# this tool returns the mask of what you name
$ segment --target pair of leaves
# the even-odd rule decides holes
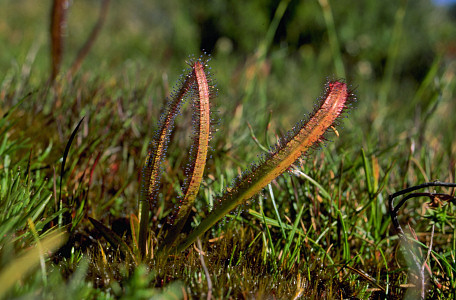
[[[169,231],[165,234],[166,238],[160,248],[160,253],[167,253],[180,233],[198,193],[204,170],[207,156],[208,143],[210,139],[210,100],[215,92],[207,70],[207,61],[200,59],[190,61],[190,71],[182,80],[180,86],[170,98],[167,105],[167,109],[161,117],[154,139],[151,144],[143,167],[141,180],[139,246],[141,257],[146,257],[146,243],[149,231],[149,214],[151,209],[156,203],[162,176],[162,164],[165,159],[170,137],[174,127],[174,121],[180,110],[183,101],[188,95],[192,99],[194,132],[194,138],[191,150],[190,161],[182,191],[184,196],[181,196],[179,205],[173,214],[175,220]],[[178,253],[193,243],[196,239],[237,206],[242,204],[260,192],[266,186],[283,173],[299,158],[306,154],[308,150],[325,141],[324,136],[328,129],[338,124],[338,119],[356,98],[345,82],[339,81],[328,81],[324,94],[315,110],[307,119],[300,122],[257,163],[237,178],[231,187],[226,190],[215,202],[220,204],[174,249]],[[119,239],[106,236],[108,232],[97,223],[91,221],[108,239],[122,248],[126,248]]]

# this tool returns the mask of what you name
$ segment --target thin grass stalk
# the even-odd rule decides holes
[[[408,0],[402,0],[400,6],[396,13],[395,18],[395,22],[388,50],[388,53],[385,65],[385,69],[378,97],[378,103],[379,107],[388,107],[387,102],[389,96],[392,89],[391,87],[393,83],[394,73],[397,62],[399,52],[401,45],[403,41],[401,37],[403,32],[404,20],[406,12],[407,4]],[[379,110],[378,115],[374,122],[374,128],[378,129],[384,124],[384,120],[386,112],[386,110]]]
[[[51,12],[50,34],[51,38],[51,73],[50,80],[54,81],[60,69],[63,53],[64,44],[63,41],[64,30],[66,26],[66,13],[69,5],[68,0],[54,0],[52,5]]]
[[[110,0],[103,0],[101,4],[99,16],[97,21],[92,30],[92,31],[84,44],[79,51],[69,71],[68,76],[71,77],[78,71],[83,61],[89,52],[93,45],[106,19],[110,2]]]
[[[341,77],[345,78],[345,69],[342,58],[339,41],[337,35],[336,27],[329,0],[319,0],[320,5],[323,11],[323,15],[326,25],[328,33],[329,40],[332,56],[334,59],[334,63],[337,76],[341,76]]]
[[[251,99],[255,88],[258,82],[258,73],[265,61],[268,52],[271,47],[273,41],[279,25],[283,17],[290,2],[290,0],[281,0],[277,7],[275,11],[274,16],[269,26],[264,39],[261,42],[255,54],[255,61],[254,63],[256,71],[254,73],[251,77],[247,79],[247,83],[245,85],[245,94],[242,102],[246,102]],[[260,107],[265,107],[265,97],[261,97]],[[260,87],[263,91],[265,89]]]

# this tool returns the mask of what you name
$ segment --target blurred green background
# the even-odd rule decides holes
[[[83,66],[85,73],[97,69],[113,72],[133,67],[139,76],[161,76],[168,73],[170,85],[174,83],[190,54],[199,55],[203,49],[213,56],[212,66],[221,91],[222,104],[230,99],[230,87],[242,84],[240,71],[254,55],[263,41],[279,1],[175,1],[133,1],[112,1],[106,24]],[[351,1],[341,0],[330,3],[346,79],[356,87],[362,104],[369,106],[367,113],[375,114],[376,105],[391,105],[393,114],[399,110],[406,114],[413,112],[412,107],[407,106],[433,63],[440,58],[443,66],[452,65],[456,50],[454,15],[450,7],[436,7],[429,1],[360,1],[355,4]],[[335,70],[335,57],[328,38],[328,28],[321,4],[327,1],[290,1],[274,35],[273,42],[268,50],[267,63],[263,72],[267,79],[267,100],[252,99],[252,106],[261,101],[258,109],[264,111],[270,109],[290,117],[289,125],[299,118],[295,113],[309,108],[327,76],[344,77]],[[49,64],[49,41],[48,32],[51,1],[2,0],[0,4],[0,68],[3,77],[14,69],[19,70],[28,59],[33,60],[32,73],[40,75],[31,77],[35,85],[43,84]],[[79,0],[70,2],[65,44],[64,67],[69,65],[96,21],[100,1]],[[385,95],[376,95],[374,91],[379,89],[383,85]],[[293,109],[279,104],[293,100]],[[390,72],[393,79],[385,77],[385,72]],[[391,80],[391,86],[385,86],[385,80]],[[364,116],[371,119],[376,116]]]
[[[266,128],[267,117],[257,118],[272,113],[273,133],[289,128],[311,110],[327,78],[345,78],[355,90],[359,100],[356,104],[357,110],[351,114],[345,141],[349,143],[366,144],[370,147],[386,147],[411,137],[419,138],[421,145],[426,139],[425,134],[448,142],[447,149],[454,148],[448,128],[454,128],[456,51],[455,6],[437,6],[428,0],[410,1],[339,1],[243,1],[145,1],[111,1],[106,22],[91,51],[84,62],[78,75],[96,78],[113,89],[104,90],[105,96],[130,98],[139,104],[130,106],[132,115],[145,113],[149,116],[158,116],[162,101],[169,93],[186,66],[185,62],[191,54],[198,56],[204,51],[213,56],[210,63],[219,92],[216,101],[222,132],[227,132],[228,128],[240,128],[248,135],[246,120],[259,130]],[[23,84],[38,88],[47,82],[50,66],[49,43],[49,21],[51,1],[1,0],[0,7],[0,80],[4,89],[15,86],[11,82],[25,80]],[[69,68],[79,48],[84,42],[97,19],[101,1],[78,0],[70,1],[62,70]],[[267,33],[279,3],[288,5],[276,29],[272,28],[272,40],[268,44]],[[265,61],[259,59],[260,53],[266,53]],[[241,120],[237,127],[230,123]]]

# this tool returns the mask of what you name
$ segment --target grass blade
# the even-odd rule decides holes
[[[72,143],[81,124],[84,119],[84,116],[79,122],[76,127],[73,131],[66,145],[63,156],[62,161],[62,163],[60,175],[59,196],[59,203],[62,199],[61,198],[61,193],[63,178],[65,172],[65,168],[66,160],[68,156],[69,151]]]
[[[286,256],[288,255],[289,251],[290,248],[297,230],[299,223],[301,219],[302,214],[304,210],[304,205],[301,205],[301,207],[297,216],[294,223],[290,233],[287,238],[287,241],[283,251],[283,254],[281,258],[280,264],[282,265]]]
[[[100,222],[90,217],[89,218],[89,219],[92,224],[106,239],[113,247],[118,248],[127,256],[130,255],[137,264],[135,256],[130,248],[117,234],[107,227]]]

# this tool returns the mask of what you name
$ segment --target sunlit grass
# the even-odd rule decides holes
[[[0,275],[6,276],[22,254],[30,253],[57,227],[68,231],[68,242],[50,258],[35,254],[34,268],[0,297],[48,295],[82,298],[149,297],[160,294],[206,298],[208,291],[208,280],[199,255],[201,250],[210,276],[213,296],[217,298],[263,298],[274,295],[279,298],[334,298],[403,297],[412,276],[388,216],[387,196],[405,187],[435,180],[455,182],[454,98],[456,85],[454,62],[444,49],[450,26],[434,27],[435,36],[423,35],[441,41],[420,78],[409,63],[417,55],[412,32],[413,16],[420,16],[420,7],[406,7],[404,19],[395,16],[400,6],[391,4],[384,10],[376,9],[374,0],[365,5],[365,16],[349,19],[343,6],[330,1],[333,20],[325,19],[317,2],[293,9],[307,17],[288,21],[297,28],[314,14],[316,21],[312,39],[320,29],[321,38],[295,48],[274,40],[263,62],[255,54],[262,37],[243,36],[257,46],[251,50],[239,37],[240,48],[214,48],[211,65],[217,84],[218,131],[214,135],[204,178],[187,227],[200,223],[213,207],[217,195],[264,150],[258,145],[270,146],[307,111],[311,111],[313,103],[328,75],[337,74],[342,59],[348,80],[357,91],[358,101],[354,109],[331,136],[332,141],[313,151],[247,203],[227,216],[201,237],[202,249],[196,244],[179,255],[152,258],[141,265],[111,246],[93,228],[87,217],[99,220],[123,238],[126,244],[135,248],[130,222],[138,216],[139,174],[165,98],[177,80],[187,56],[198,50],[198,38],[193,27],[186,31],[192,52],[188,53],[170,28],[158,21],[149,23],[138,13],[159,11],[166,16],[171,10],[153,3],[133,8],[114,3],[105,28],[79,71],[71,81],[61,79],[58,86],[48,88],[49,64],[47,26],[48,6],[6,0],[0,7],[0,150],[0,205],[2,209],[0,228]],[[430,211],[423,198],[406,204],[399,216],[404,228],[410,225],[418,236],[424,257],[430,241],[431,222],[437,223],[429,262],[432,272],[428,296],[443,299],[454,297],[456,282],[453,264],[456,246],[454,231],[454,204],[448,204]],[[159,228],[171,212],[163,203],[171,201],[184,178],[183,170],[190,144],[190,116],[184,113],[179,119],[164,168],[163,180],[158,205],[151,216],[151,228]],[[68,68],[97,14],[86,15],[88,21],[79,27],[78,21],[91,3],[82,1],[74,4],[68,30],[66,58],[61,68]],[[341,48],[336,63],[325,29],[333,21]],[[62,178],[61,169],[65,148],[75,127],[84,116],[69,150]],[[189,24],[193,22],[176,13],[167,19],[172,24]],[[156,232],[150,237],[149,245],[157,248]],[[387,25],[375,12],[391,21]],[[386,78],[383,71],[390,60]],[[395,36],[390,45],[387,36]]]

